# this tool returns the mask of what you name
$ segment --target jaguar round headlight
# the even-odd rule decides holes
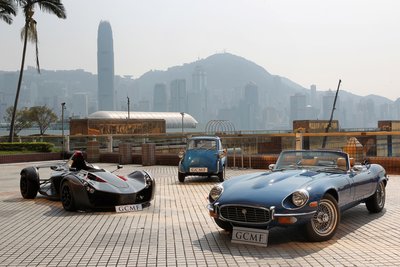
[[[216,201],[221,195],[223,191],[223,188],[221,184],[217,184],[219,185],[214,186],[211,190],[209,194],[209,201],[212,202]]]
[[[307,191],[305,190],[301,190],[294,192],[292,195],[292,201],[295,206],[300,207],[304,206],[307,202],[309,198],[309,195]]]

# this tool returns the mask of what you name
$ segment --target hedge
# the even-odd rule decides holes
[[[25,151],[46,152],[51,152],[54,147],[54,144],[46,142],[14,142],[16,143],[2,142],[4,143],[0,143],[0,151]]]

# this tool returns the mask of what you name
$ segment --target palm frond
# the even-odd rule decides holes
[[[47,12],[51,14],[55,14],[57,17],[65,19],[66,17],[66,11],[64,6],[61,2],[60,0],[37,0],[37,3],[39,7],[42,11]]]
[[[32,20],[25,24],[25,25],[21,30],[20,36],[22,41],[24,40],[25,36],[25,30],[27,27],[28,32],[27,33],[27,40],[32,43],[34,43],[38,41],[37,34],[36,21]]]
[[[25,37],[25,31],[27,28],[27,36],[26,34],[27,41],[28,41],[35,44],[36,60],[36,67],[39,74],[40,72],[39,56],[38,43],[38,34],[37,30],[36,25],[37,24],[35,20],[31,18],[28,22],[27,20],[25,27],[22,28],[21,33],[21,39],[23,40]]]
[[[11,16],[15,16],[17,10],[13,0],[0,0],[0,20],[2,20],[9,24],[11,24],[13,20],[13,17]]]
[[[13,20],[12,16],[8,15],[9,14],[4,14],[0,12],[0,20],[2,20],[6,22],[7,24],[11,24]]]

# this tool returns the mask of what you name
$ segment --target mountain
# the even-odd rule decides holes
[[[292,119],[329,119],[326,114],[330,114],[333,102],[334,91],[323,91],[319,90],[314,94],[308,89],[285,77],[273,75],[257,64],[242,57],[228,53],[219,53],[193,62],[171,67],[166,70],[151,70],[136,78],[115,76],[116,104],[118,110],[127,110],[127,96],[131,101],[131,110],[144,111],[154,111],[153,96],[155,85],[164,82],[166,91],[164,110],[158,111],[182,111],[190,113],[200,122],[200,131],[204,129],[205,124],[210,120],[229,120],[235,124],[236,129],[245,130],[257,130],[272,129],[279,130],[292,129]],[[83,70],[63,71],[49,71],[43,70],[39,76],[33,68],[29,68],[24,72],[23,88],[21,96],[21,106],[44,105],[59,111],[61,102],[67,102],[69,116],[75,116],[81,107],[76,107],[76,97],[83,93],[87,93],[89,114],[97,110],[97,76]],[[400,119],[400,99],[394,102],[384,97],[373,95],[363,97],[351,93],[341,88],[334,118],[340,120],[341,127],[350,128],[376,127],[377,120],[392,119]],[[14,99],[18,72],[6,72],[0,71],[0,113],[2,114]],[[187,107],[180,110],[172,110],[170,84],[177,79],[185,79]],[[200,69],[206,78],[206,96],[201,95],[193,84],[193,74]]]
[[[277,104],[277,99],[285,98],[289,95],[306,90],[304,88],[286,78],[270,74],[270,73],[260,66],[244,58],[228,53],[219,53],[194,62],[168,68],[166,71],[150,71],[135,80],[135,88],[140,96],[140,99],[147,99],[151,100],[153,97],[153,90],[155,83],[166,83],[168,86],[173,79],[185,79],[188,91],[190,91],[192,86],[192,75],[196,67],[200,66],[205,70],[207,78],[207,86],[210,94],[215,95],[219,98],[225,95],[231,95],[235,88],[243,89],[250,82],[254,83],[258,88],[261,100],[263,99],[273,105]]]
[[[315,97],[311,96],[310,90],[285,77],[273,75],[262,67],[242,57],[228,53],[219,53],[193,62],[171,67],[164,71],[149,71],[134,81],[134,92],[137,100],[148,101],[150,109],[152,111],[154,84],[159,83],[165,83],[168,93],[171,81],[178,79],[186,79],[186,88],[188,95],[194,90],[192,83],[192,76],[198,66],[205,71],[207,79],[207,114],[191,112],[190,107],[188,111],[200,121],[204,123],[212,119],[227,119],[234,122],[240,129],[291,128],[291,119],[328,119],[332,108],[334,91],[317,91]],[[339,96],[334,118],[339,119],[342,127],[372,127],[377,124],[376,120],[388,117],[392,112],[393,101],[381,96],[371,95],[364,97],[352,94],[341,88],[339,92]],[[297,105],[304,105],[293,112],[290,98],[296,94],[300,95]],[[252,99],[246,92],[248,86],[257,88]],[[312,107],[312,111],[306,110],[305,106]],[[385,114],[378,114],[382,110],[387,110]],[[369,111],[362,112],[363,108]],[[201,105],[199,98],[197,104]]]

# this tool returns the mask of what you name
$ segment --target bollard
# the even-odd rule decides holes
[[[237,167],[236,166],[236,149],[234,146],[233,153],[233,168]]]
[[[251,166],[252,164],[251,159],[251,155],[249,155],[249,166],[250,170],[252,167]]]

